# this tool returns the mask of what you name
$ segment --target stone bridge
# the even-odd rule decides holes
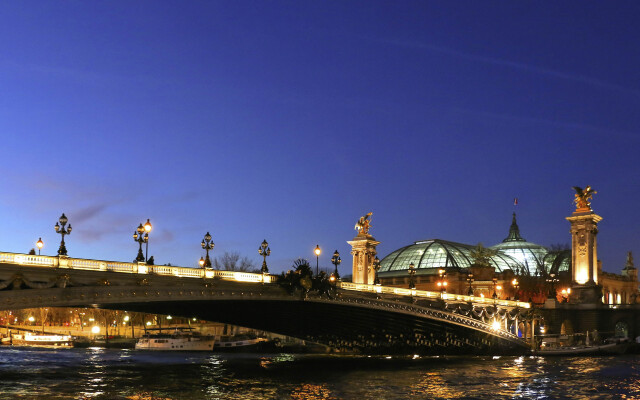
[[[336,349],[377,353],[396,353],[415,354],[524,353],[528,348],[527,343],[512,333],[530,313],[528,303],[488,299],[388,287],[338,282],[331,296],[290,294],[276,283],[277,276],[238,272],[105,261],[8,253],[0,253],[0,310],[45,307],[90,307],[171,315],[227,323],[282,334],[328,345]]]

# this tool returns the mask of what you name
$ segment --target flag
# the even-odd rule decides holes
[[[514,206],[518,204],[518,198],[514,198]]]

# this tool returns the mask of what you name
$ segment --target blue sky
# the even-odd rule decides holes
[[[640,5],[636,2],[436,2],[322,1],[58,2],[30,1],[0,3],[0,221],[0,251],[27,252],[41,236],[45,242],[44,254],[55,254],[59,240],[52,227],[64,211],[75,229],[67,242],[70,256],[131,262],[138,250],[130,234],[149,217],[154,226],[149,247],[157,262],[193,266],[203,253],[198,244],[208,230],[216,244],[213,255],[233,250],[261,262],[256,250],[265,237],[273,248],[269,263],[273,272],[285,271],[298,256],[312,259],[316,243],[324,250],[319,263],[327,268],[334,249],[343,254],[342,274],[350,269],[349,245],[356,219],[370,210],[381,256],[419,239],[440,238],[464,243],[494,245],[507,236],[515,196],[521,233],[528,240],[544,245],[570,242],[568,216],[573,211],[571,187],[590,185],[598,191],[592,206],[601,217],[598,251],[606,271],[619,271],[629,250],[640,253],[638,236],[640,177],[640,48]]]

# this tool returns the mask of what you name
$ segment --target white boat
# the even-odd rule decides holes
[[[12,334],[7,338],[3,338],[3,342],[9,344],[20,346],[56,347],[67,348],[73,347],[73,340],[71,336],[67,335],[54,335],[56,334],[42,335],[36,334],[29,332],[22,334]]]
[[[212,351],[214,346],[215,340],[214,336],[202,335],[196,332],[176,330],[171,333],[165,333],[147,334],[138,339],[135,345],[135,350],[179,351]]]

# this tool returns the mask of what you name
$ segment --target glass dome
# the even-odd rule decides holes
[[[420,241],[392,252],[381,260],[379,273],[381,277],[394,275],[401,271],[403,277],[412,262],[415,266],[417,274],[437,274],[438,268],[467,268],[474,262],[470,253],[476,246],[446,241],[437,239],[432,240]],[[514,270],[524,268],[515,258],[498,251],[497,254],[490,257],[490,264],[499,272],[509,269]]]
[[[508,255],[516,259],[519,263],[523,265],[523,269],[516,271],[517,274],[530,275],[534,275],[538,270],[542,271],[544,264],[544,259],[548,252],[546,248],[537,244],[529,242],[520,236],[519,228],[516,222],[516,216],[513,212],[513,218],[508,237],[504,239],[502,243],[490,247],[491,249],[499,251]]]
[[[543,260],[545,271],[548,274],[553,273],[558,274],[561,272],[566,272],[570,271],[572,254],[570,249],[568,250],[554,251],[550,252],[545,256]]]

